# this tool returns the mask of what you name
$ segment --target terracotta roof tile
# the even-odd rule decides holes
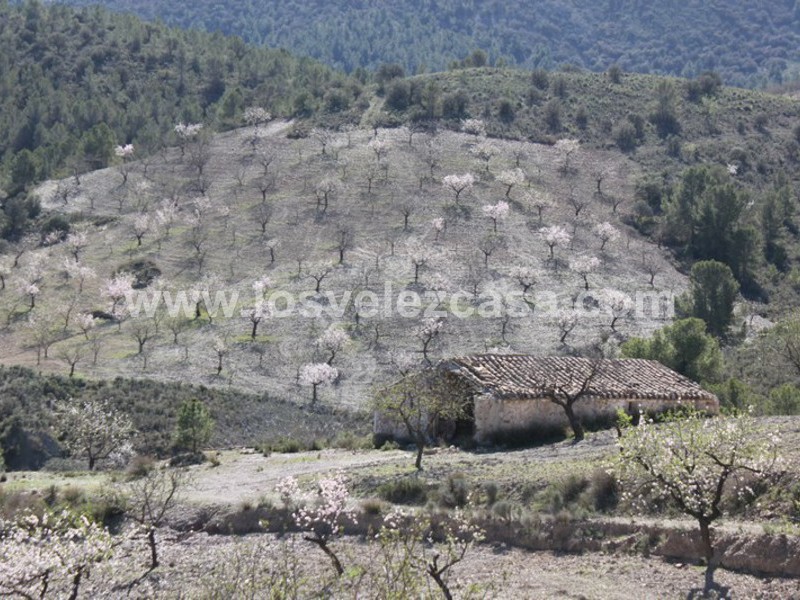
[[[443,361],[439,366],[465,378],[477,389],[501,397],[538,398],[545,397],[548,390],[560,387],[570,390],[578,391],[585,380],[596,369],[589,385],[589,394],[596,397],[613,398],[686,400],[716,400],[715,396],[704,390],[695,382],[656,361],[641,359],[603,359],[597,360],[572,357],[539,357],[524,355],[503,355],[485,354],[459,357]]]

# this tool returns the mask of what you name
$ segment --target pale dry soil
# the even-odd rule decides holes
[[[594,554],[578,555],[558,555],[548,552],[530,552],[498,546],[485,545],[473,549],[462,563],[453,568],[450,584],[457,597],[462,597],[467,585],[477,583],[483,586],[482,598],[562,598],[607,600],[686,598],[688,592],[702,583],[702,568],[638,556]],[[331,576],[332,571],[326,558],[315,546],[296,538],[280,539],[270,534],[241,536],[215,536],[199,533],[179,540],[173,535],[162,536],[161,549],[163,565],[149,575],[127,595],[122,592],[111,592],[110,580],[125,582],[144,572],[147,552],[143,539],[133,543],[108,566],[113,572],[97,573],[85,597],[180,598],[220,597],[221,569],[230,575],[241,556],[256,554],[260,568],[280,560],[287,548],[292,548],[300,563],[302,574],[312,582]],[[719,570],[716,581],[730,589],[730,598],[800,598],[800,581],[785,579],[765,579]],[[355,537],[337,542],[337,549],[347,566],[374,559],[374,549]],[[333,598],[353,598],[353,593],[341,590],[333,594]],[[375,598],[369,591],[362,589],[359,598]],[[264,589],[254,597],[268,597]]]

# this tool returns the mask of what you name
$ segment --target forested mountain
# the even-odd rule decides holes
[[[294,58],[285,52],[249,47],[237,38],[194,31],[185,32],[96,8],[77,9],[60,5],[45,5],[34,1],[15,6],[0,0],[0,158],[13,177],[6,190],[13,193],[28,181],[50,176],[66,164],[79,170],[106,166],[115,144],[133,143],[142,154],[157,147],[177,122],[202,122],[221,130],[234,124],[233,117],[249,104],[267,105],[275,116],[312,113],[330,83],[347,79],[313,60]],[[359,94],[358,85],[347,88],[351,99]]]
[[[488,52],[490,59],[528,67],[554,68],[566,63],[597,71],[616,63],[626,71],[687,76],[694,76],[705,70],[716,70],[727,84],[756,87],[797,78],[800,58],[800,4],[794,0],[712,0],[666,0],[658,3],[639,0],[523,0],[516,2],[464,0],[407,0],[399,3],[376,0],[258,0],[174,2],[163,0],[99,0],[99,4],[182,27],[200,28],[242,36],[247,41],[287,49],[298,54],[317,58],[341,70],[374,69],[381,63],[397,62],[410,71],[440,70],[478,48]],[[74,4],[90,4],[98,0],[66,0]]]

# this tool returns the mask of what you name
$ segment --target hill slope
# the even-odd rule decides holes
[[[629,71],[692,77],[705,70],[716,70],[730,85],[757,86],[798,78],[800,9],[794,0],[713,2],[671,0],[657,3],[623,0],[563,2],[556,0],[511,2],[444,1],[418,0],[394,3],[342,0],[323,2],[213,2],[209,0],[187,3],[141,0],[103,0],[99,3],[118,11],[130,11],[148,19],[160,19],[169,24],[235,34],[251,42],[286,48],[295,53],[313,57],[345,71],[377,68],[381,63],[398,62],[410,71],[442,69],[477,48],[487,51],[493,60],[502,59],[519,66],[552,68],[567,63],[599,72],[616,63]],[[84,0],[70,0],[77,4],[95,3]]]
[[[319,387],[321,402],[363,407],[377,383],[391,377],[398,353],[410,355],[415,362],[428,358],[492,350],[543,353],[575,351],[620,335],[643,334],[664,324],[656,302],[650,314],[623,315],[613,331],[607,288],[629,293],[680,293],[686,283],[660,251],[622,223],[607,200],[610,195],[630,196],[638,168],[616,152],[578,151],[571,156],[567,175],[560,151],[545,145],[487,140],[470,134],[446,132],[410,137],[404,129],[342,133],[320,132],[302,140],[286,139],[288,124],[277,121],[259,131],[243,129],[189,145],[182,159],[179,148],[164,151],[156,162],[132,164],[126,180],[116,168],[83,175],[64,205],[56,181],[37,190],[46,209],[69,216],[71,230],[86,235],[78,251],[74,239],[29,250],[9,272],[9,286],[0,299],[9,326],[3,334],[2,362],[33,364],[39,353],[43,367],[66,370],[72,356],[78,372],[95,377],[135,374],[163,380],[232,385],[308,403],[313,388],[303,376],[303,366],[330,360],[341,373],[334,388]],[[157,288],[177,293],[208,290],[212,297],[198,308],[189,300],[185,313],[171,319],[163,306],[153,316],[126,317],[121,323],[103,321],[121,305],[107,283],[117,271],[143,271],[142,262],[162,276],[144,290],[150,299]],[[276,309],[253,330],[254,282],[265,276]],[[475,174],[478,182],[458,198],[443,182],[448,175]],[[573,238],[559,240],[551,255],[541,227],[560,226]],[[574,304],[580,311],[578,324],[565,335],[559,327],[560,308],[571,312]],[[621,235],[603,247],[593,226],[607,220]],[[581,276],[566,267],[581,257],[594,259],[586,288]],[[507,196],[502,173],[517,167],[528,174]],[[224,293],[233,308],[207,316],[216,292]],[[497,217],[496,231],[483,206],[495,206],[507,200],[510,211]],[[443,319],[445,327],[425,345],[428,317]],[[81,315],[94,311],[99,320],[83,335]],[[603,195],[597,195],[592,168],[604,169]],[[295,303],[291,315],[279,315],[286,302]],[[331,324],[346,336],[323,335]],[[540,214],[536,198],[549,197]],[[581,201],[579,216],[569,198]],[[81,285],[80,265],[89,269]],[[36,280],[36,294],[25,284]],[[652,287],[648,269],[657,273]],[[477,155],[490,152],[489,162]],[[433,223],[442,218],[440,233]]]

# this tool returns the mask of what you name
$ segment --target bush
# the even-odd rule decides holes
[[[549,76],[548,72],[544,69],[534,69],[531,74],[531,84],[540,90],[546,90],[549,86]]]
[[[460,473],[450,475],[442,485],[440,489],[440,493],[439,502],[441,506],[449,508],[459,508],[464,506],[468,503],[469,497],[469,489],[468,484],[464,475]]]
[[[486,505],[490,506],[494,505],[497,501],[499,492],[499,487],[497,483],[493,481],[485,482],[482,487],[485,494],[486,500]]]
[[[153,457],[144,455],[135,455],[128,464],[127,473],[128,478],[132,480],[144,477],[150,473],[155,466],[155,460]]]
[[[377,490],[378,496],[385,501],[395,504],[402,504],[419,505],[424,504],[427,500],[427,491],[426,487],[422,481],[415,477],[408,477],[384,483],[379,486]]]
[[[621,151],[626,152],[632,152],[637,147],[638,139],[636,129],[634,125],[628,121],[623,121],[615,126],[612,133],[614,141]]]
[[[349,431],[347,431],[337,435],[328,445],[331,447],[345,449],[354,451],[357,450],[367,450],[372,449],[375,447],[373,443],[373,436],[369,434],[363,436],[359,436]]]
[[[361,509],[365,514],[373,516],[377,516],[382,514],[385,508],[384,503],[381,499],[375,498],[367,498],[361,501]]]
[[[607,74],[609,79],[612,83],[617,84],[621,83],[622,74],[622,70],[618,64],[614,64],[609,67]]]
[[[586,493],[588,497],[588,504],[597,511],[602,512],[611,512],[616,508],[619,502],[619,488],[618,483],[615,477],[602,469],[597,469],[592,473]]]

